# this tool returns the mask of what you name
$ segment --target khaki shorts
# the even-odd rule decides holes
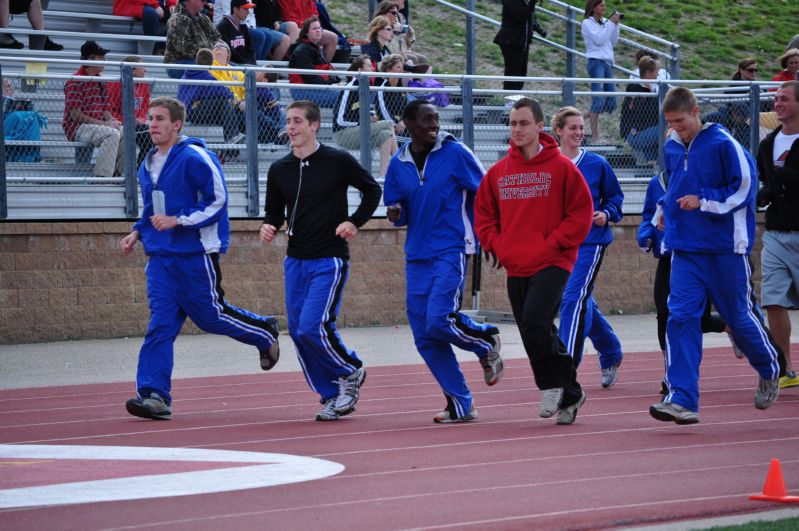
[[[763,234],[762,240],[761,263],[762,278],[761,287],[761,306],[765,307],[774,305],[786,308],[799,308],[799,232],[795,231],[788,232],[767,230]]]
[[[390,137],[394,136],[394,126],[392,122],[384,120],[371,123],[370,139],[372,148],[378,148],[384,144]],[[335,132],[333,136],[335,143],[342,148],[350,150],[360,148],[360,127],[349,127]]]

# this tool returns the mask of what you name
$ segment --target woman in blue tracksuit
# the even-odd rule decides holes
[[[653,222],[658,201],[662,198],[666,191],[668,184],[668,175],[662,171],[651,179],[647,189],[642,215],[642,220],[639,226],[637,238],[639,246],[643,252],[652,252],[654,258],[658,260],[654,282],[654,300],[656,311],[658,342],[665,357],[666,347],[666,331],[668,316],[668,298],[670,291],[671,251],[665,247],[663,241],[664,233]],[[711,311],[713,305],[708,301],[702,316],[701,325],[703,333],[712,332],[720,333],[728,330],[725,321],[716,313]],[[668,388],[664,379],[661,386],[661,394],[668,394]],[[736,357],[743,358],[743,353],[733,344]]]
[[[177,136],[185,118],[185,108],[175,98],[156,98],[150,104],[150,131],[155,147],[147,156],[137,172],[144,203],[141,219],[133,226],[133,232],[119,242],[124,254],[129,254],[137,241],[141,240],[148,258],[146,272],[150,314],[150,321],[139,356],[137,376],[137,397],[128,401],[125,408],[133,415],[153,419],[171,418],[171,377],[174,353],[173,344],[187,316],[203,331],[227,336],[258,348],[263,369],[269,369],[276,363],[279,352],[277,340],[278,329],[274,317],[260,316],[230,305],[224,298],[219,256],[227,251],[230,239],[226,184],[218,158],[206,149],[204,140]]]
[[[470,421],[477,418],[471,394],[451,346],[476,353],[482,364],[486,383],[491,386],[498,382],[503,372],[498,329],[494,326],[477,323],[460,311],[460,300],[466,277],[467,256],[476,252],[476,242],[473,230],[473,207],[474,195],[484,174],[481,164],[472,152],[448,133],[439,132],[438,114],[434,106],[423,100],[415,100],[405,108],[402,118],[411,136],[411,143],[407,144],[392,158],[386,175],[383,193],[385,205],[395,210],[389,210],[389,220],[396,226],[407,226],[406,245],[406,309],[417,349],[441,387],[446,397],[447,407],[433,418],[436,423],[452,423]]]
[[[564,107],[555,114],[552,121],[553,130],[559,138],[561,152],[573,161],[583,175],[591,191],[594,203],[594,215],[592,229],[579,249],[577,261],[564,291],[561,305],[559,335],[573,359],[574,366],[578,367],[581,361],[585,337],[589,337],[597,350],[600,364],[602,387],[607,388],[615,384],[623,357],[621,346],[617,336],[595,303],[592,292],[607,246],[613,241],[613,233],[610,224],[621,220],[623,195],[615,174],[605,158],[580,148],[585,135],[582,113],[574,107]]]

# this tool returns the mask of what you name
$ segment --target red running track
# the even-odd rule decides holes
[[[585,358],[580,377],[589,398],[573,426],[561,426],[537,416],[539,395],[526,360],[509,360],[503,381],[487,389],[477,362],[464,364],[480,415],[478,422],[458,425],[433,425],[432,418],[445,401],[424,365],[370,367],[357,412],[339,421],[326,423],[311,420],[318,407],[299,372],[179,380],[175,384],[174,419],[166,423],[128,417],[123,408],[132,386],[128,383],[0,391],[0,444],[176,447],[275,453],[317,457],[345,465],[343,472],[323,479],[272,487],[187,496],[9,509],[0,512],[4,529],[219,529],[390,529],[487,528],[497,529],[606,528],[746,513],[779,508],[778,504],[749,501],[747,495],[761,491],[771,458],[780,458],[789,494],[799,494],[799,388],[784,390],[775,406],[764,412],[752,407],[757,377],[747,364],[734,358],[729,348],[706,349],[702,368],[700,424],[687,426],[658,422],[647,415],[648,406],[657,399],[662,367],[661,353],[628,353],[614,388],[601,390],[595,358]],[[156,484],[160,473],[180,471],[182,465],[168,462],[143,464],[125,461],[69,462],[57,459],[0,460],[0,489],[147,474]]]

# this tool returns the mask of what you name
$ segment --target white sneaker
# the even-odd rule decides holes
[[[761,377],[760,376],[758,389],[756,389],[754,403],[755,407],[762,410],[769,408],[778,398],[780,389],[779,384],[779,379],[770,380],[766,380]]]
[[[504,363],[500,355],[501,343],[499,334],[495,334],[492,336],[494,343],[490,352],[484,357],[479,360],[484,371],[484,380],[488,386],[493,386],[500,380],[504,372]]]
[[[559,410],[563,395],[563,388],[552,388],[548,389],[542,390],[541,395],[541,400],[539,412],[540,417],[547,418],[551,417]]]
[[[435,423],[460,423],[472,421],[477,419],[478,415],[473,403],[472,403],[470,407],[469,412],[464,417],[454,418],[451,417],[449,410],[446,409],[435,415],[433,419]]]
[[[584,403],[586,399],[586,395],[584,391],[576,403],[559,410],[556,423],[560,425],[567,425],[572,424],[575,420],[579,409]]]
[[[727,331],[728,338],[732,346],[735,357],[739,359],[744,359],[745,355],[743,351],[738,347],[733,338],[731,333]]]
[[[324,408],[318,412],[315,417],[315,421],[333,421],[338,420],[339,416],[334,407],[336,400],[335,398],[331,398],[324,402]]]
[[[338,395],[335,400],[334,409],[339,416],[343,416],[348,414],[355,410],[355,406],[359,398],[359,390],[365,380],[365,369],[361,367],[347,377],[338,379],[339,390]]]

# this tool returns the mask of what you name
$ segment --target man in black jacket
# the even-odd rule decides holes
[[[365,375],[362,363],[354,351],[347,348],[336,329],[335,321],[340,307],[343,290],[348,278],[349,247],[347,242],[357,235],[359,227],[368,221],[380,201],[381,189],[372,176],[348,153],[319,143],[316,137],[321,121],[321,114],[317,105],[309,101],[294,101],[287,109],[287,129],[292,151],[271,165],[268,172],[264,222],[260,229],[260,238],[265,244],[273,241],[279,228],[288,220],[286,233],[288,240],[287,255],[284,265],[286,306],[289,332],[295,344],[306,379],[311,389],[319,394],[324,407],[315,417],[320,421],[331,421],[354,411]],[[352,215],[348,215],[347,189],[351,185],[362,192],[361,204]]]
[[[773,109],[782,125],[761,142],[757,156],[758,172],[763,185],[757,196],[758,207],[766,207],[766,229],[762,236],[761,269],[762,273],[761,294],[761,306],[767,310],[769,328],[786,359],[780,361],[781,372],[780,388],[799,386],[799,378],[791,365],[790,346],[791,324],[787,309],[799,307],[799,204],[799,81],[789,81],[781,85],[775,95]]]

